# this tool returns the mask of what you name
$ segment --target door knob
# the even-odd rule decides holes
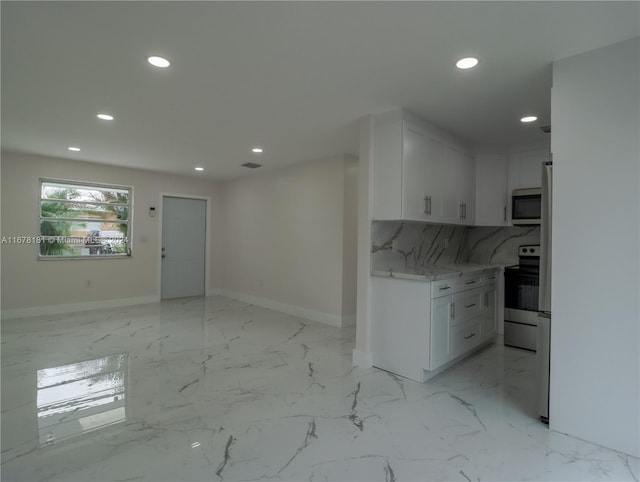
[[[164,254],[162,254],[161,257],[163,259],[167,256]]]

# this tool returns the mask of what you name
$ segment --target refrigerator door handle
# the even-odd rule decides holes
[[[541,255],[540,258],[540,288],[538,310],[542,312],[551,312],[551,277],[552,255],[551,237],[552,227],[552,163],[547,163],[542,166],[542,192],[540,246]]]
[[[548,313],[539,313],[538,317],[537,332],[536,360],[537,368],[538,407],[538,412],[540,419],[543,423],[549,423],[549,394],[550,372],[550,330],[551,318]]]

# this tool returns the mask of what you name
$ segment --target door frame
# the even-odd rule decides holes
[[[211,245],[211,197],[197,195],[166,192],[161,192],[159,196],[159,209],[156,211],[160,211],[158,229],[158,239],[157,262],[158,269],[157,286],[158,299],[162,302],[162,254],[163,232],[163,221],[164,213],[163,209],[165,197],[182,198],[187,199],[204,200],[206,204],[206,216],[205,245],[205,266],[204,297],[210,296],[209,290],[210,282],[210,263],[211,255],[210,251]]]

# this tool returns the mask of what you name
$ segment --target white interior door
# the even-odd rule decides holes
[[[207,200],[164,196],[163,200],[162,215],[162,256],[161,279],[161,299],[168,299],[205,295],[206,233],[206,218]]]

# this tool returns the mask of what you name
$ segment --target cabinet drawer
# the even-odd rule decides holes
[[[456,294],[453,298],[452,316],[451,317],[452,325],[457,325],[465,322],[480,315],[483,307],[483,291],[480,289],[475,289]]]
[[[431,298],[436,298],[442,296],[453,294],[455,287],[456,283],[454,278],[451,279],[439,280],[431,282]]]
[[[451,331],[451,357],[454,358],[470,350],[476,346],[481,342],[481,319],[475,319],[466,323],[453,327]]]
[[[455,292],[460,292],[472,289],[481,286],[482,282],[482,277],[480,273],[476,275],[468,275],[457,281],[455,288]]]
[[[499,272],[495,271],[494,272],[486,273],[482,276],[482,284],[485,285],[489,285],[497,283],[498,277],[498,273]]]

